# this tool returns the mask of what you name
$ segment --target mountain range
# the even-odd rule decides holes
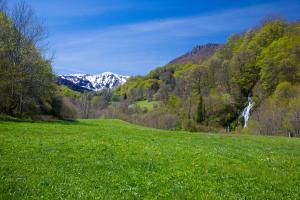
[[[110,72],[105,72],[103,73],[94,75],[86,74],[77,74],[61,75],[57,76],[57,83],[63,85],[65,85],[71,89],[79,92],[88,91],[98,91],[104,89],[112,89],[119,86],[123,84],[128,80],[129,76],[126,76],[117,74]]]

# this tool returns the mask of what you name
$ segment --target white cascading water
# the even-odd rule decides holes
[[[244,119],[244,128],[247,128],[247,123],[249,119],[250,115],[250,112],[253,107],[255,103],[251,101],[253,100],[252,99],[250,95],[248,97],[248,102],[246,106],[242,112],[242,116]]]

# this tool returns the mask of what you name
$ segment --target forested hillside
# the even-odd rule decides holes
[[[258,26],[243,33],[232,35],[226,44],[215,49],[215,53],[204,54],[198,62],[192,60],[188,63],[180,64],[172,62],[166,66],[155,69],[143,77],[133,77],[124,85],[113,92],[112,103],[104,113],[108,112],[112,115],[146,125],[162,128],[180,128],[193,131],[200,130],[238,130],[245,125],[241,114],[251,96],[255,105],[247,128],[242,131],[250,130],[256,133],[274,135],[299,135],[300,127],[299,119],[300,113],[300,23],[289,23],[280,19],[270,19],[264,21]],[[150,104],[155,104],[152,110],[139,106],[139,101],[144,101]]]

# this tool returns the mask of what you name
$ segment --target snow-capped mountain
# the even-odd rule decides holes
[[[128,80],[129,76],[127,76],[115,74],[111,72],[106,72],[104,73],[95,75],[83,74],[79,74],[59,75],[57,78],[58,83],[61,84],[65,85],[74,90],[79,91],[98,91],[102,89],[112,89],[118,86],[122,85]]]

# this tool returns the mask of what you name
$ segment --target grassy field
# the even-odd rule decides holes
[[[69,122],[38,122],[34,123],[24,122],[0,122],[0,199],[125,199],[300,199],[300,140],[280,137],[242,136],[207,134],[196,134],[184,132],[173,132],[145,128],[133,125],[117,120],[82,120],[74,123]]]

